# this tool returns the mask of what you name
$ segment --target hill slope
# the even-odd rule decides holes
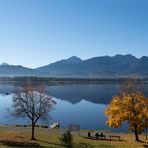
[[[145,77],[148,73],[148,57],[145,56],[139,59],[129,54],[127,55],[116,55],[112,57],[108,56],[96,57],[90,59],[84,60],[79,59],[81,58],[76,57],[72,57],[68,59],[63,60],[50,64],[46,66],[40,67],[35,70],[37,70],[41,72],[45,72],[48,73],[49,76],[66,77],[92,77],[90,78],[97,77],[123,77],[136,76],[141,77],[139,76]]]
[[[18,76],[44,76],[55,77],[76,78],[112,78],[133,77],[148,77],[148,57],[144,56],[140,58],[137,58],[133,56],[128,54],[129,55],[116,55],[112,57],[108,56],[96,57],[85,60],[81,60],[81,59],[75,56],[71,57],[70,58],[58,61],[45,66],[34,69],[32,69],[21,66],[8,65],[7,63],[4,63],[0,65],[0,77],[6,77],[11,76],[9,77]]]
[[[0,76],[3,77],[7,77],[22,76],[36,76],[42,74],[36,70],[27,68],[19,65],[20,66],[9,65],[5,63],[3,64],[1,64],[0,67]]]

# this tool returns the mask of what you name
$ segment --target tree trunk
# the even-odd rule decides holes
[[[135,141],[139,141],[138,130],[137,129],[137,125],[135,125],[134,127],[135,131],[134,129],[135,135]]]
[[[32,135],[31,140],[35,140],[34,134],[35,126],[35,125],[32,121]]]

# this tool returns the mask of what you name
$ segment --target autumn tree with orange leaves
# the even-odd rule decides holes
[[[112,100],[105,111],[105,115],[108,116],[108,120],[106,122],[110,127],[114,127],[117,128],[121,126],[123,122],[127,121],[129,124],[129,130],[133,131],[135,135],[135,140],[138,141],[139,141],[139,133],[143,132],[145,128],[145,122],[148,118],[148,100],[144,95],[144,94],[141,90],[138,84],[135,80],[128,80],[128,81],[124,83],[123,87],[121,89],[121,93],[118,95],[114,96]]]

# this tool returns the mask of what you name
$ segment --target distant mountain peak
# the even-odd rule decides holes
[[[148,60],[148,57],[147,56],[143,56],[139,59],[146,60]]]
[[[117,54],[114,56],[112,57],[136,57],[131,54],[121,55],[123,54]]]
[[[127,60],[137,60],[137,58],[131,54],[121,55],[122,54],[118,54],[112,57],[112,58],[120,60],[120,59]]]
[[[1,66],[8,66],[9,64],[4,62],[4,63],[1,64]]]
[[[60,62],[64,63],[73,64],[78,64],[83,61],[79,58],[80,57],[74,56],[71,57],[67,59],[64,59],[60,61],[57,62],[59,63]]]
[[[69,58],[66,60],[75,61],[82,61],[79,57],[75,56],[73,56]]]

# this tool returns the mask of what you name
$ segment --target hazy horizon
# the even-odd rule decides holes
[[[62,59],[66,59],[72,56],[77,56],[84,60],[89,58],[108,55],[109,56],[113,56],[117,54],[131,54],[137,57],[148,56],[148,31],[147,27],[148,21],[148,2],[144,1],[88,1],[55,1],[49,0],[43,1],[39,0],[37,1],[31,0],[27,1],[7,0],[8,1],[0,0],[0,16],[1,20],[0,29],[0,63],[6,63],[14,65],[20,65],[31,68],[34,68],[42,66],[58,61]]]

